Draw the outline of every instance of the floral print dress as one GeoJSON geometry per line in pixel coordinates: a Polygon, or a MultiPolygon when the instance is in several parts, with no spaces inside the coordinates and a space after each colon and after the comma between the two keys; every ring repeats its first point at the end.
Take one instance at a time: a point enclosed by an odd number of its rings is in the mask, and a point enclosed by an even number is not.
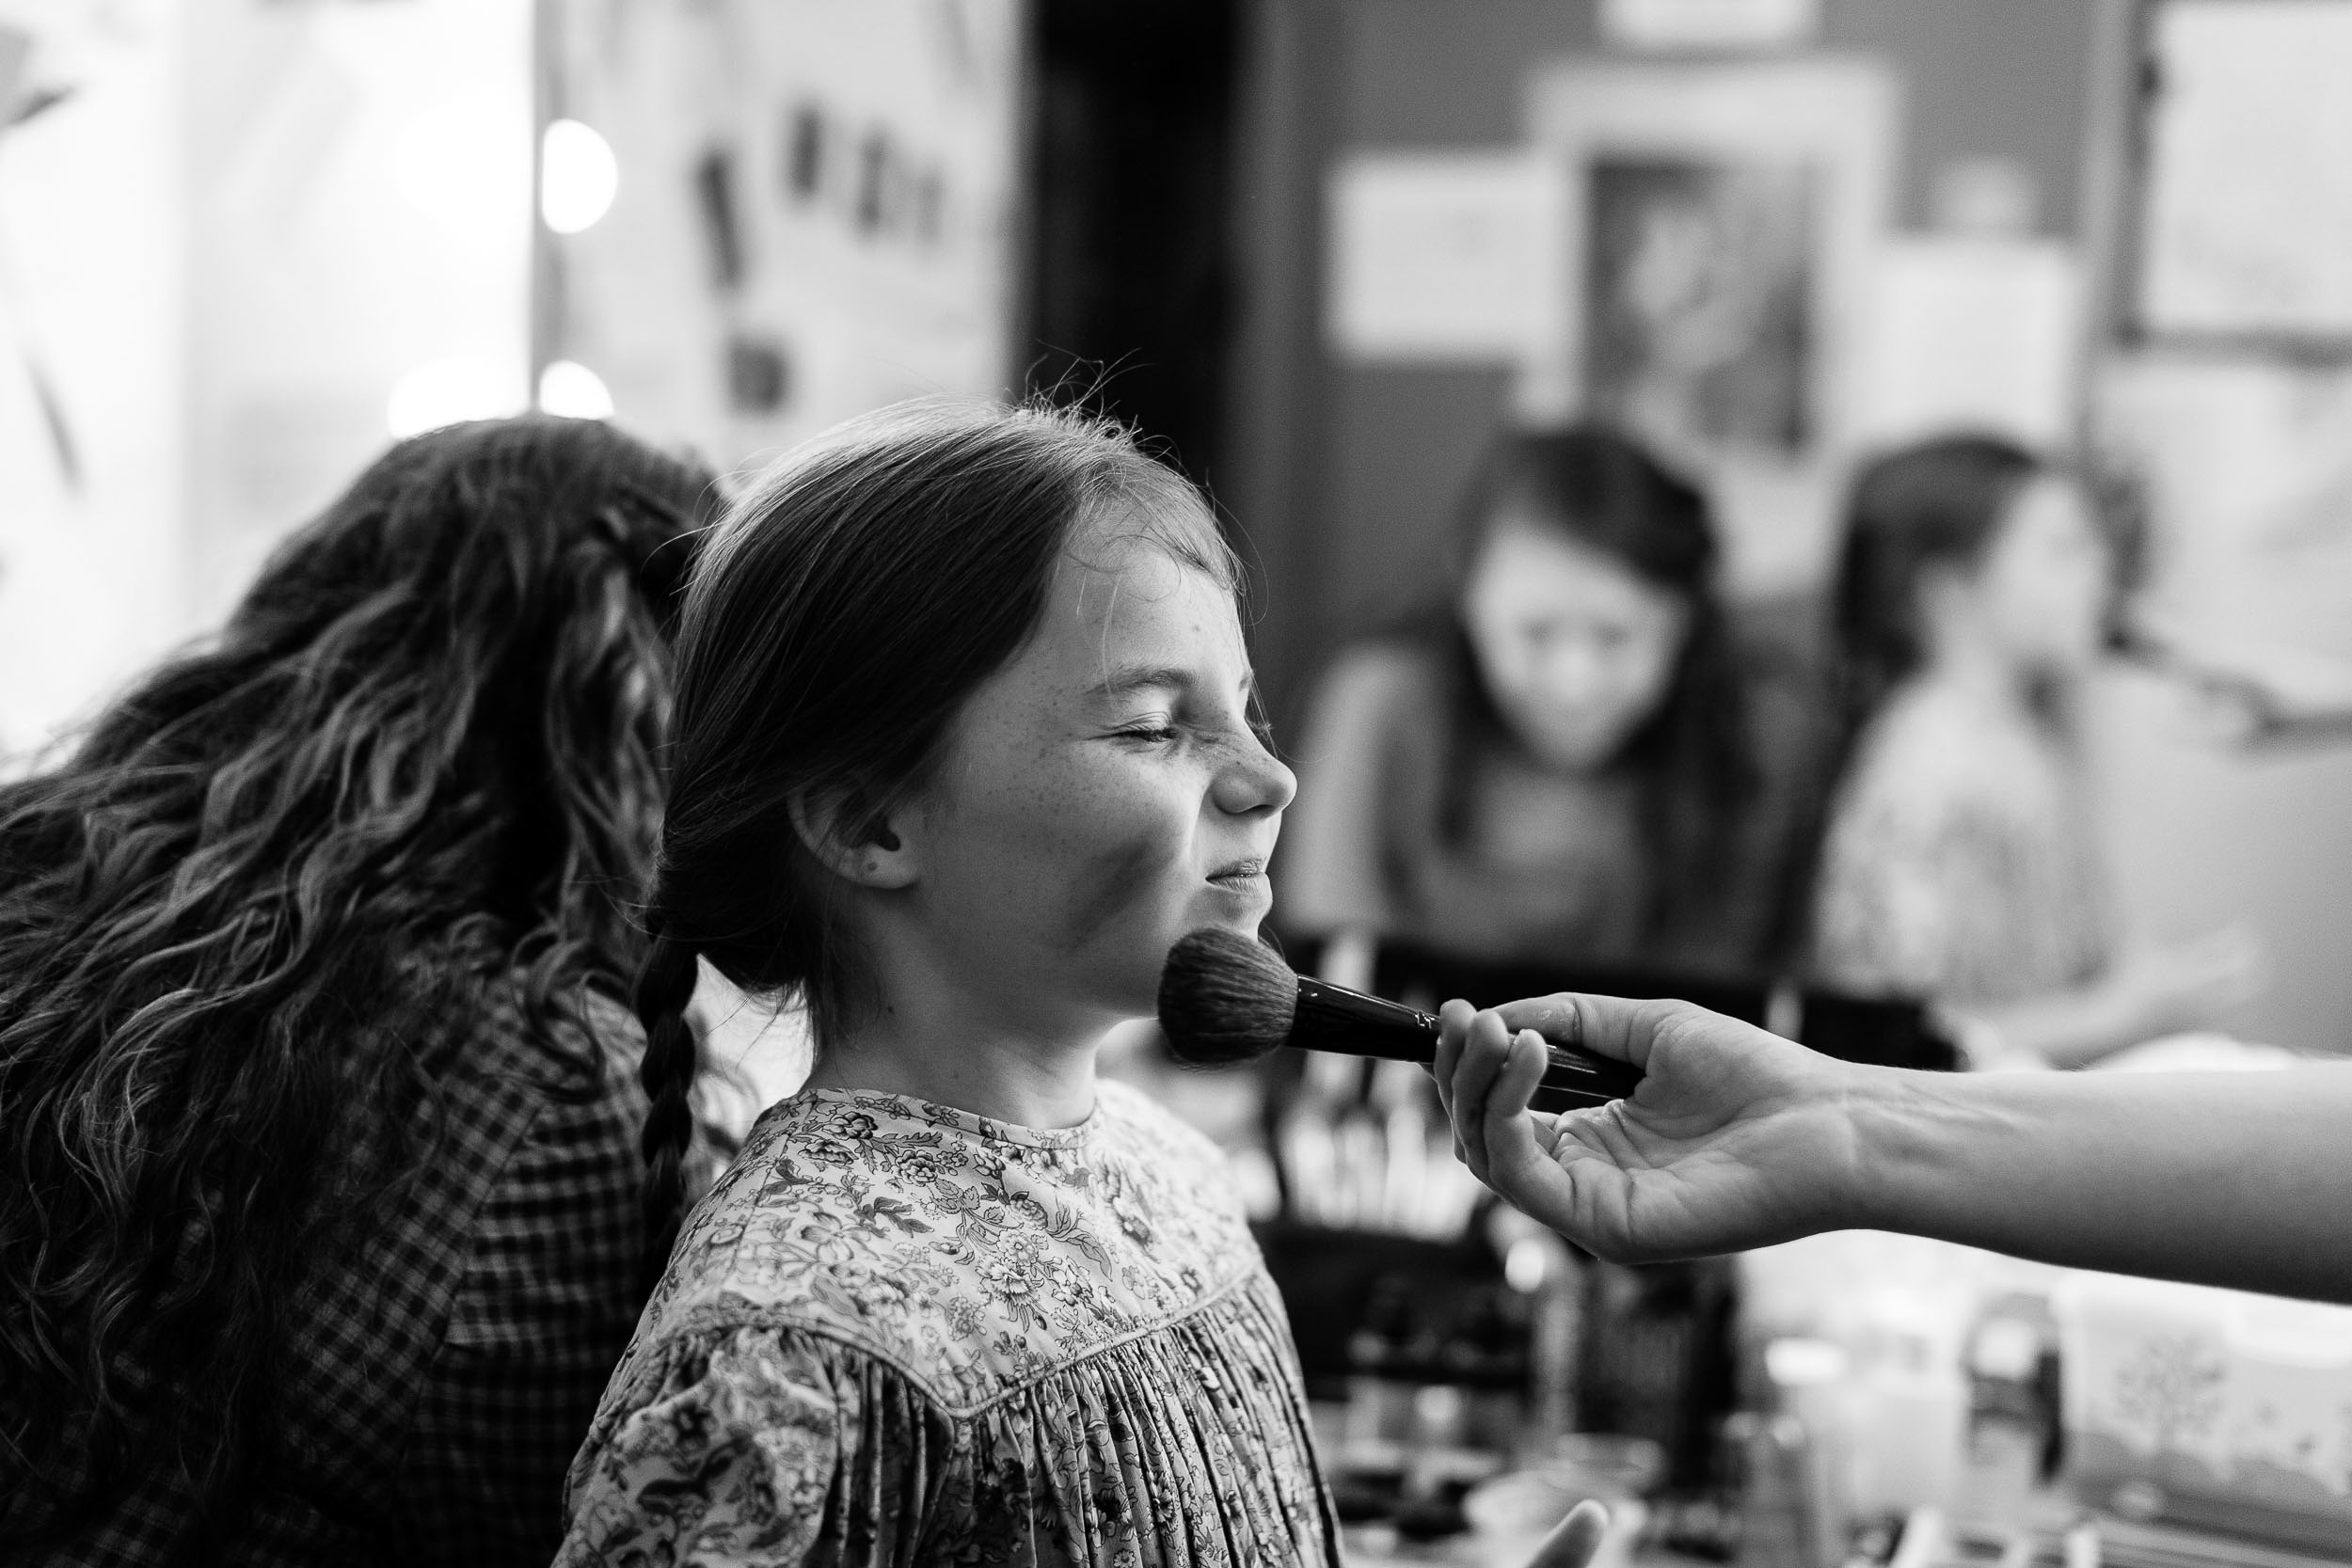
{"type": "Polygon", "coordinates": [[[570,1472],[563,1564],[880,1563],[1096,1564],[1338,1563],[1337,1527],[1315,1460],[1287,1320],[1211,1144],[1130,1086],[1103,1082],[1092,1117],[1073,1130],[1029,1130],[898,1095],[808,1089],[765,1114],[737,1162],[691,1218],[570,1472]]]}
{"type": "Polygon", "coordinates": [[[2001,1005],[2063,991],[2093,980],[2109,962],[2111,920],[2080,761],[2063,730],[2021,709],[1922,682],[1899,693],[1864,734],[1827,837],[1816,888],[1814,967],[1822,980],[1855,990],[1928,996],[1962,1006],[2001,1005]]]}

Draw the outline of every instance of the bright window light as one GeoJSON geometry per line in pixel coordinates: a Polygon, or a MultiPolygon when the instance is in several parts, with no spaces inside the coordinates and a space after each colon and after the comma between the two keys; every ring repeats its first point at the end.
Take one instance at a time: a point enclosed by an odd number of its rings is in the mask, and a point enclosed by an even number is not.
{"type": "Polygon", "coordinates": [[[541,213],[548,229],[564,235],[583,231],[605,215],[617,195],[619,173],[617,159],[609,142],[594,129],[576,119],[560,119],[548,123],[543,135],[541,175],[541,213]]]}
{"type": "Polygon", "coordinates": [[[573,360],[556,360],[546,366],[540,376],[537,400],[539,408],[546,413],[570,418],[602,420],[611,418],[614,411],[613,400],[604,382],[589,368],[573,360]]]}
{"type": "Polygon", "coordinates": [[[492,359],[446,359],[427,363],[405,374],[392,388],[387,405],[387,424],[392,436],[402,438],[463,420],[501,417],[520,412],[524,403],[519,377],[492,359]]]}

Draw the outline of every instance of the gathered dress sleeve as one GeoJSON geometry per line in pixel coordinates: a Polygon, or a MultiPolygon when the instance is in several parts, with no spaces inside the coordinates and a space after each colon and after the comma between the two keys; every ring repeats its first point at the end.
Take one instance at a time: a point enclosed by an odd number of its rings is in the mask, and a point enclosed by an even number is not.
{"type": "Polygon", "coordinates": [[[630,1362],[572,1469],[568,1492],[570,1528],[557,1561],[561,1565],[656,1562],[704,1565],[798,1563],[808,1560],[827,1524],[827,1503],[844,1452],[857,1449],[855,1404],[836,1396],[830,1354],[794,1331],[741,1327],[674,1338],[660,1353],[630,1362]]]}

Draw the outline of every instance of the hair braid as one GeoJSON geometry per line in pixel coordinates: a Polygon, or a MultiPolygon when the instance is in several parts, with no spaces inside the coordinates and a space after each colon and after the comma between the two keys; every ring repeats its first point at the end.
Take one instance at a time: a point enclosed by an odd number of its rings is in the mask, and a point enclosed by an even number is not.
{"type": "Polygon", "coordinates": [[[657,932],[640,974],[636,994],[637,1010],[647,1040],[639,1073],[650,1102],[641,1142],[646,1164],[643,1196],[646,1240],[647,1282],[659,1279],[680,1224],[685,1197],[684,1161],[693,1133],[690,1097],[697,1069],[697,1043],[686,1014],[699,976],[695,946],[669,934],[657,932]]]}

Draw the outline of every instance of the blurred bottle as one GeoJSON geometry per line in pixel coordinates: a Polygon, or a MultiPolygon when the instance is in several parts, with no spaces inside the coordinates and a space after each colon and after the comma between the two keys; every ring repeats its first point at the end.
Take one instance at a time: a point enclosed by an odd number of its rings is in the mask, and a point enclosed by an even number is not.
{"type": "Polygon", "coordinates": [[[1413,1434],[1415,1384],[1407,1374],[1414,1327],[1410,1291],[1404,1281],[1391,1275],[1378,1281],[1362,1322],[1348,1342],[1348,1393],[1343,1428],[1345,1445],[1355,1463],[1384,1457],[1398,1464],[1413,1434]]]}
{"type": "Polygon", "coordinates": [[[1904,1516],[1922,1506],[1948,1510],[1957,1490],[1966,1443],[1969,1393],[1944,1314],[1937,1305],[1902,1291],[1885,1291],[1872,1302],[1855,1354],[1852,1508],[1856,1517],[1904,1516]]]}
{"type": "Polygon", "coordinates": [[[1520,1437],[1523,1448],[1538,1450],[1576,1427],[1578,1371],[1582,1354],[1584,1285],[1576,1254],[1555,1234],[1503,1208],[1497,1208],[1497,1217],[1507,1215],[1524,1227],[1502,1247],[1505,1285],[1525,1296],[1529,1305],[1527,1338],[1527,1398],[1520,1437]]]}
{"type": "Polygon", "coordinates": [[[2045,1299],[2013,1291],[1993,1297],[1985,1304],[1970,1332],[1966,1359],[1969,1397],[1967,1465],[1954,1507],[1957,1516],[1970,1522],[2007,1527],[2024,1526],[2057,1427],[2058,1412],[2046,1390],[2046,1368],[2055,1360],[2056,1323],[2045,1299]]]}
{"type": "Polygon", "coordinates": [[[1376,1203],[1377,1229],[1412,1235],[1421,1228],[1421,1214],[1431,1176],[1428,1161],[1430,1136],[1428,1098],[1435,1094],[1429,1077],[1415,1064],[1385,1061],[1375,1065],[1370,1097],[1372,1108],[1378,1118],[1378,1140],[1381,1155],[1380,1187],[1376,1203]]]}
{"type": "Polygon", "coordinates": [[[1276,1153],[1291,1216],[1304,1224],[1343,1227],[1352,1221],[1351,1186],[1343,1177],[1336,1127],[1359,1094],[1361,1064],[1346,1056],[1307,1053],[1303,1074],[1280,1117],[1276,1135],[1276,1153]]]}
{"type": "Polygon", "coordinates": [[[1520,1447],[1529,1374],[1529,1337],[1531,1319],[1524,1298],[1506,1285],[1482,1290],[1459,1315],[1437,1359],[1439,1377],[1462,1391],[1464,1402],[1461,1442],[1502,1456],[1510,1455],[1520,1447]]]}
{"type": "Polygon", "coordinates": [[[1767,1446],[1748,1449],[1749,1484],[1765,1486],[1765,1526],[1759,1548],[1788,1535],[1800,1541],[1807,1568],[1836,1568],[1842,1561],[1854,1510],[1853,1477],[1857,1413],[1851,1358],[1843,1346],[1822,1339],[1786,1337],[1765,1345],[1762,1357],[1771,1428],[1759,1435],[1767,1446]],[[1774,1511],[1793,1513],[1797,1522],[1791,1528],[1774,1529],[1769,1522],[1774,1511]]]}
{"type": "Polygon", "coordinates": [[[1773,1412],[1740,1412],[1727,1418],[1724,1429],[1740,1503],[1737,1561],[1740,1568],[1819,1568],[1835,1558],[1822,1540],[1822,1522],[1817,1501],[1816,1456],[1804,1424],[1791,1414],[1773,1412]]]}

